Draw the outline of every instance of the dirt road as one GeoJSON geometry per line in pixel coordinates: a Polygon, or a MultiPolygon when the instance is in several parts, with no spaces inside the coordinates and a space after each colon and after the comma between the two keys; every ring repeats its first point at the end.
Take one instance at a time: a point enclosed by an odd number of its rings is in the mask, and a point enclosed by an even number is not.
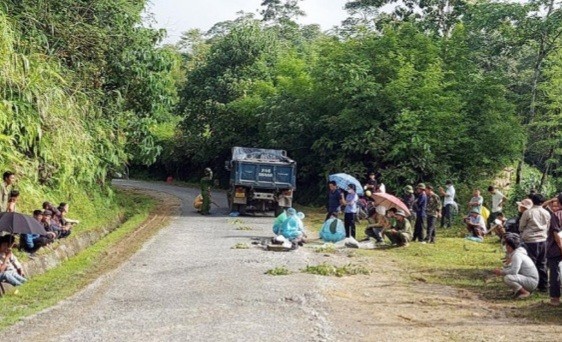
{"type": "Polygon", "coordinates": [[[476,296],[443,286],[436,286],[413,281],[402,276],[402,271],[391,264],[371,260],[316,253],[309,247],[292,252],[266,252],[250,243],[271,236],[272,217],[245,217],[238,221],[228,218],[224,194],[214,194],[214,199],[223,209],[214,209],[212,216],[202,217],[194,212],[191,206],[196,190],[160,184],[121,180],[117,185],[163,192],[182,199],[181,213],[118,269],[105,275],[76,295],[0,333],[0,340],[35,341],[269,341],[499,341],[505,340],[557,341],[562,330],[559,326],[544,326],[505,317],[501,309],[479,300],[476,296]],[[342,265],[350,262],[367,264],[375,271],[371,274],[340,278],[315,276],[298,272],[304,266],[326,262],[342,265]],[[286,276],[265,275],[266,271],[283,265],[296,272],[286,276]],[[247,244],[250,249],[234,249],[236,244],[247,244]]]}

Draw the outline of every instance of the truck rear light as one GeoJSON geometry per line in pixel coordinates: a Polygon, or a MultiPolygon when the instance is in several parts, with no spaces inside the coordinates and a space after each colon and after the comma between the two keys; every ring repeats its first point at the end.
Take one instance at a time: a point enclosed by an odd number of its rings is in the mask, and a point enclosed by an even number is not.
{"type": "Polygon", "coordinates": [[[235,197],[240,198],[246,197],[246,193],[245,188],[241,187],[236,187],[235,190],[235,197]]]}
{"type": "Polygon", "coordinates": [[[284,190],[282,193],[283,196],[291,197],[293,193],[293,190],[284,190]]]}

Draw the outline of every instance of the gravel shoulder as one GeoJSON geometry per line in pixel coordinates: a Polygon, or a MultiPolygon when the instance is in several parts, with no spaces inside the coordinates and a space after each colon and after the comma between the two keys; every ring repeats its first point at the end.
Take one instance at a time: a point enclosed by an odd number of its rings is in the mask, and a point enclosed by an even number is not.
{"type": "MultiPolygon", "coordinates": [[[[214,193],[214,200],[221,208],[213,207],[213,215],[206,217],[195,214],[191,204],[198,191],[164,184],[120,180],[117,185],[179,198],[182,202],[179,210],[162,209],[162,216],[171,215],[170,223],[144,244],[140,250],[114,270],[104,275],[78,294],[13,326],[0,334],[1,340],[36,341],[131,341],[141,339],[153,341],[343,341],[500,341],[515,338],[522,341],[557,341],[562,331],[561,326],[536,324],[505,317],[501,307],[479,300],[476,295],[449,287],[428,284],[411,278],[390,261],[361,257],[349,258],[346,253],[336,254],[315,253],[311,246],[292,252],[268,252],[250,243],[271,237],[272,217],[244,217],[237,221],[227,216],[225,194],[214,193]],[[297,272],[303,267],[324,262],[340,265],[351,263],[367,265],[374,273],[340,278],[316,276],[297,272]],[[286,276],[272,276],[264,274],[267,270],[283,266],[295,272],[286,276]],[[250,245],[250,249],[232,249],[238,243],[250,245]]],[[[163,207],[171,204],[162,198],[163,207]]]]}

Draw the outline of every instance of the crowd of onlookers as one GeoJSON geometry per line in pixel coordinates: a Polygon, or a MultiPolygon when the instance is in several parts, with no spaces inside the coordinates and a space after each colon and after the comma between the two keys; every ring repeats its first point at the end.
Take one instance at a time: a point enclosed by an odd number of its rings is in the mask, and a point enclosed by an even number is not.
{"type": "MultiPolygon", "coordinates": [[[[47,234],[11,234],[8,230],[1,226],[2,234],[0,237],[0,282],[6,282],[14,286],[20,285],[26,281],[24,271],[13,251],[14,248],[18,248],[22,251],[29,253],[31,257],[34,257],[36,252],[41,248],[53,243],[55,240],[67,237],[71,234],[73,225],[79,221],[70,219],[67,216],[70,206],[66,203],[60,203],[58,207],[47,201],[43,203],[42,209],[33,210],[33,219],[40,223],[44,228],[47,234]],[[19,239],[19,243],[15,242],[19,239]]],[[[17,204],[20,194],[18,190],[14,189],[16,178],[14,173],[5,171],[0,188],[0,216],[4,213],[17,212],[17,204]]]]}
{"type": "Polygon", "coordinates": [[[436,225],[440,218],[440,228],[451,228],[455,213],[461,215],[467,232],[466,239],[476,242],[483,242],[487,235],[496,235],[506,251],[503,269],[492,270],[496,275],[504,277],[504,281],[513,290],[515,298],[527,298],[531,291],[550,292],[550,304],[556,306],[560,305],[562,265],[562,244],[561,240],[562,220],[562,193],[550,200],[533,190],[517,204],[518,216],[508,219],[503,211],[508,199],[495,187],[491,186],[487,189],[490,196],[490,210],[484,206],[484,199],[479,189],[474,189],[472,198],[466,204],[467,213],[464,217],[464,209],[456,201],[456,194],[453,182],[447,181],[444,187],[435,188],[428,184],[420,183],[415,187],[408,185],[403,188],[402,194],[397,197],[376,194],[386,193],[386,188],[377,174],[371,173],[364,187],[364,195],[358,197],[355,184],[350,184],[344,192],[333,181],[328,183],[329,190],[326,219],[336,218],[343,207],[345,232],[348,239],[355,240],[355,221],[362,217],[367,218],[366,240],[373,239],[376,244],[387,244],[384,239],[387,238],[391,245],[408,246],[410,242],[436,243],[436,225]],[[386,207],[379,203],[385,203],[386,207]]]}

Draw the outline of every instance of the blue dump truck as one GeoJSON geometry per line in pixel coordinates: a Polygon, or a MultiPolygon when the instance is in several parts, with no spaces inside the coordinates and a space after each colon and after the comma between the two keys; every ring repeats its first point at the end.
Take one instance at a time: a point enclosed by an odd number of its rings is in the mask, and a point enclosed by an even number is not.
{"type": "Polygon", "coordinates": [[[243,215],[248,211],[274,211],[277,216],[284,209],[292,206],[293,194],[296,188],[296,162],[288,157],[286,151],[269,149],[233,147],[231,160],[225,162],[225,167],[230,173],[230,186],[227,194],[230,211],[236,211],[243,215]]]}

